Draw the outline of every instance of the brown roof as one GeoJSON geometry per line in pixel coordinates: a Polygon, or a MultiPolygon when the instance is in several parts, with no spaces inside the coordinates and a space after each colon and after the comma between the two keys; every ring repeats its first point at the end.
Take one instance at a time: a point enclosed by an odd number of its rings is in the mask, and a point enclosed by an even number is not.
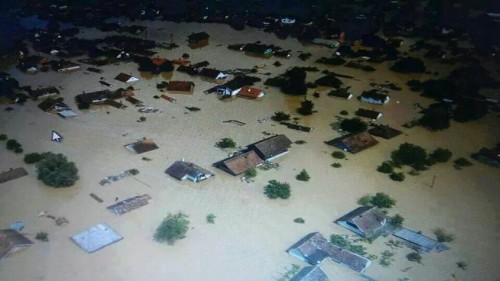
{"type": "Polygon", "coordinates": [[[251,145],[262,159],[267,160],[271,158],[286,152],[293,142],[284,135],[277,135],[272,137],[271,137],[255,143],[251,145]]]}
{"type": "Polygon", "coordinates": [[[16,252],[33,244],[31,241],[15,230],[9,229],[0,230],[0,259],[8,256],[16,252]]]}
{"type": "Polygon", "coordinates": [[[259,96],[263,93],[261,89],[256,88],[252,87],[245,86],[241,88],[238,94],[238,95],[243,97],[255,99],[260,97],[259,96]]]}
{"type": "Polygon", "coordinates": [[[254,168],[262,164],[263,160],[259,157],[255,151],[251,150],[250,151],[228,159],[222,162],[229,172],[234,175],[238,175],[243,173],[249,169],[254,168]]]}
{"type": "Polygon", "coordinates": [[[170,92],[185,93],[192,93],[194,88],[194,83],[189,81],[170,81],[166,89],[170,92]]]}
{"type": "Polygon", "coordinates": [[[157,66],[161,66],[162,65],[167,61],[169,60],[165,58],[155,57],[151,59],[152,63],[153,64],[157,66]]]}
{"type": "Polygon", "coordinates": [[[360,230],[364,233],[368,235],[375,233],[378,230],[385,226],[388,221],[388,217],[384,214],[376,207],[372,207],[368,206],[366,207],[360,207],[352,211],[338,219],[337,218],[337,222],[341,221],[345,221],[356,226],[360,230]]]}
{"type": "Polygon", "coordinates": [[[153,150],[160,148],[154,143],[154,141],[150,139],[145,139],[134,143],[133,143],[125,145],[126,148],[131,150],[137,153],[138,154],[140,154],[153,150]]]}
{"type": "Polygon", "coordinates": [[[20,167],[21,168],[11,169],[11,170],[0,173],[0,183],[6,182],[12,180],[28,175],[27,171],[24,168],[20,167]]]}
{"type": "Polygon", "coordinates": [[[346,150],[352,153],[356,153],[378,144],[378,141],[371,135],[366,131],[360,133],[339,138],[329,141],[326,143],[346,150]]]}

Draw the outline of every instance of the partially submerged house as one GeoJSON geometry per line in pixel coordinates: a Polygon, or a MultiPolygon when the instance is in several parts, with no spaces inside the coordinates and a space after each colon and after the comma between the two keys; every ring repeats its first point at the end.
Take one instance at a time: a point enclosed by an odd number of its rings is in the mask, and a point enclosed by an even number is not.
{"type": "Polygon", "coordinates": [[[169,81],[167,87],[166,86],[166,91],[172,94],[193,94],[194,88],[194,83],[189,81],[169,81]]]}
{"type": "Polygon", "coordinates": [[[256,99],[261,98],[265,96],[265,92],[258,88],[246,86],[245,86],[238,89],[234,92],[237,96],[249,99],[256,99]]]}
{"type": "Polygon", "coordinates": [[[350,93],[349,93],[347,88],[337,88],[339,89],[335,89],[329,92],[327,95],[330,96],[336,97],[348,100],[352,98],[354,96],[350,93]]]}
{"type": "Polygon", "coordinates": [[[19,168],[11,169],[7,171],[0,173],[0,183],[2,183],[22,177],[28,175],[27,171],[22,167],[19,168]]]}
{"type": "Polygon", "coordinates": [[[390,99],[391,98],[387,95],[373,91],[365,91],[359,96],[360,101],[367,103],[382,105],[388,103],[390,99]]]}
{"type": "Polygon", "coordinates": [[[159,148],[153,140],[144,138],[144,139],[125,145],[124,147],[129,150],[138,154],[140,154],[154,150],[159,148]]]}
{"type": "Polygon", "coordinates": [[[340,46],[340,42],[336,40],[332,39],[331,39],[316,38],[311,41],[314,44],[324,46],[331,48],[336,48],[340,46]]]}
{"type": "Polygon", "coordinates": [[[0,231],[0,260],[18,252],[31,246],[34,243],[28,239],[23,235],[17,231],[13,229],[4,229],[0,231]]]}
{"type": "Polygon", "coordinates": [[[215,164],[214,166],[227,172],[235,176],[245,173],[247,170],[259,167],[265,162],[261,159],[253,149],[243,153],[236,154],[229,158],[223,160],[215,164]]]}
{"type": "Polygon", "coordinates": [[[120,81],[124,83],[133,83],[139,81],[140,79],[131,75],[124,73],[120,73],[113,79],[120,81]]]}
{"type": "Polygon", "coordinates": [[[175,161],[171,166],[167,168],[166,173],[175,178],[181,181],[185,179],[188,179],[194,182],[200,182],[215,175],[209,171],[202,168],[190,162],[180,161],[175,161]]]}
{"type": "Polygon", "coordinates": [[[375,121],[377,120],[383,116],[383,113],[376,111],[367,109],[359,108],[355,113],[356,116],[367,118],[373,120],[371,121],[375,121]]]}
{"type": "Polygon", "coordinates": [[[376,144],[380,143],[366,131],[356,134],[352,134],[345,136],[337,138],[331,140],[326,142],[328,144],[343,150],[354,154],[376,145],[376,144]]]}
{"type": "Polygon", "coordinates": [[[392,234],[396,237],[403,240],[408,246],[416,251],[421,252],[430,252],[434,251],[437,252],[441,252],[448,249],[448,247],[442,243],[439,242],[420,233],[411,230],[409,229],[403,228],[396,231],[392,234]]]}
{"type": "Polygon", "coordinates": [[[276,135],[257,142],[250,145],[248,147],[253,150],[258,154],[260,158],[266,161],[270,161],[286,154],[287,154],[292,143],[292,141],[282,134],[280,135],[276,135]]]}
{"type": "Polygon", "coordinates": [[[34,99],[32,100],[36,100],[40,98],[44,98],[54,96],[60,94],[59,90],[57,88],[53,87],[47,87],[45,88],[40,88],[35,90],[29,91],[29,95],[34,99]]]}
{"type": "Polygon", "coordinates": [[[53,99],[49,97],[43,101],[39,104],[38,105],[39,108],[44,111],[50,113],[54,113],[64,118],[66,118],[78,116],[78,115],[79,114],[74,111],[67,105],[61,101],[57,99],[53,99]]]}
{"type": "Polygon", "coordinates": [[[143,195],[137,196],[136,196],[126,199],[114,204],[107,207],[107,209],[113,212],[113,213],[117,215],[121,215],[149,204],[149,200],[151,200],[150,196],[146,194],[143,195]]]}
{"type": "Polygon", "coordinates": [[[499,167],[500,167],[500,147],[499,147],[492,149],[482,147],[478,152],[471,155],[471,157],[479,161],[492,166],[499,167]]]}
{"type": "Polygon", "coordinates": [[[240,49],[246,53],[247,54],[259,56],[267,58],[271,57],[276,49],[279,49],[274,46],[270,45],[259,44],[253,43],[249,43],[251,44],[246,44],[240,49]]]}
{"type": "Polygon", "coordinates": [[[287,249],[287,253],[311,265],[316,265],[328,258],[359,273],[363,273],[372,262],[368,259],[352,252],[348,251],[329,242],[323,235],[318,232],[314,232],[307,235],[303,238],[287,249]]]}
{"type": "Polygon", "coordinates": [[[380,137],[386,139],[391,139],[403,133],[401,131],[391,127],[387,125],[380,125],[372,128],[368,130],[369,133],[374,136],[380,137]]]}
{"type": "Polygon", "coordinates": [[[75,235],[71,237],[72,241],[78,245],[81,248],[88,253],[92,253],[112,244],[118,242],[124,238],[117,233],[109,226],[105,224],[98,224],[91,227],[82,232],[75,235]]]}
{"type": "Polygon", "coordinates": [[[199,71],[198,75],[203,78],[207,79],[213,82],[218,83],[222,82],[227,76],[227,74],[223,73],[223,72],[216,69],[206,68],[204,68],[199,71]]]}
{"type": "Polygon", "coordinates": [[[362,206],[364,207],[359,207],[334,221],[336,223],[350,230],[363,237],[368,238],[375,238],[384,233],[390,226],[390,218],[381,211],[381,210],[374,206],[362,206]]]}
{"type": "Polygon", "coordinates": [[[318,265],[304,267],[295,275],[289,280],[291,281],[328,281],[330,280],[327,275],[322,269],[320,264],[316,264],[318,265]]]}
{"type": "Polygon", "coordinates": [[[78,70],[80,69],[80,65],[72,62],[71,61],[61,60],[60,61],[54,62],[52,62],[52,68],[57,71],[60,72],[66,72],[78,70]]]}
{"type": "Polygon", "coordinates": [[[192,33],[192,34],[188,36],[188,45],[191,49],[200,48],[208,45],[209,43],[209,39],[210,35],[205,32],[200,32],[196,33],[192,33]]]}

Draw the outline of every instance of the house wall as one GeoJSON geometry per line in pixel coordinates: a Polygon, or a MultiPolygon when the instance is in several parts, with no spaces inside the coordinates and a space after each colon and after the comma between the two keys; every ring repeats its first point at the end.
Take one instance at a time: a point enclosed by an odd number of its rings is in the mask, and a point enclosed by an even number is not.
{"type": "Polygon", "coordinates": [[[288,254],[305,262],[311,264],[309,260],[303,255],[302,254],[299,250],[295,249],[290,249],[289,251],[288,249],[288,254]]]}
{"type": "Polygon", "coordinates": [[[365,237],[365,233],[361,231],[361,230],[357,228],[352,226],[345,221],[338,221],[337,223],[345,228],[349,229],[350,230],[363,237],[365,237]]]}

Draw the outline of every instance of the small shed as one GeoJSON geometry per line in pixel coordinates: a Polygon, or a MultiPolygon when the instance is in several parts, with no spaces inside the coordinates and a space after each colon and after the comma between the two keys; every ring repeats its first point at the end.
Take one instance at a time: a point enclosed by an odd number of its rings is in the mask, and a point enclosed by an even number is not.
{"type": "Polygon", "coordinates": [[[28,239],[20,233],[15,230],[11,229],[4,229],[0,231],[0,260],[18,252],[31,246],[34,243],[28,239]]]}
{"type": "Polygon", "coordinates": [[[123,237],[116,233],[111,227],[106,224],[98,224],[91,227],[82,232],[75,235],[71,237],[72,241],[74,242],[81,248],[88,253],[92,253],[112,244],[117,242],[123,239],[123,237]]]}

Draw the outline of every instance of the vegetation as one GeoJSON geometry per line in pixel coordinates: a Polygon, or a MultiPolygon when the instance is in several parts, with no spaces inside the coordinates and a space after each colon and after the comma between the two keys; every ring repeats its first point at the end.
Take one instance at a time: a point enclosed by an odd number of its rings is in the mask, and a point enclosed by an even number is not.
{"type": "Polygon", "coordinates": [[[395,62],[393,66],[390,69],[393,71],[401,73],[422,73],[426,71],[425,65],[424,64],[422,60],[418,58],[409,57],[405,57],[395,62]]]}
{"type": "Polygon", "coordinates": [[[437,149],[433,151],[430,155],[431,158],[438,162],[442,162],[440,163],[446,162],[450,160],[452,156],[452,152],[450,150],[442,148],[437,148],[437,149]]]}
{"type": "Polygon", "coordinates": [[[433,231],[435,235],[438,242],[452,242],[455,238],[456,237],[452,234],[446,233],[446,231],[445,230],[441,228],[438,228],[433,231]]]}
{"type": "Polygon", "coordinates": [[[346,61],[346,60],[339,56],[334,56],[330,58],[323,57],[317,60],[316,63],[326,64],[331,65],[341,65],[347,62],[346,61]]]}
{"type": "Polygon", "coordinates": [[[245,171],[245,177],[250,178],[256,177],[257,175],[257,170],[255,168],[251,168],[245,171]]]}
{"type": "Polygon", "coordinates": [[[344,115],[345,116],[349,114],[347,110],[342,110],[341,112],[340,110],[340,115],[344,115]]]}
{"type": "Polygon", "coordinates": [[[433,131],[443,130],[449,128],[450,124],[450,117],[449,110],[447,105],[443,103],[435,104],[429,106],[429,108],[423,111],[423,116],[419,119],[419,123],[421,126],[433,131]]]}
{"type": "Polygon", "coordinates": [[[466,270],[468,265],[465,261],[460,261],[456,263],[458,268],[463,269],[461,270],[466,270]]]}
{"type": "Polygon", "coordinates": [[[366,195],[358,199],[357,203],[362,206],[369,206],[371,205],[371,201],[372,197],[371,195],[366,195]]]}
{"type": "Polygon", "coordinates": [[[6,143],[6,147],[7,149],[15,152],[16,153],[21,153],[23,152],[22,145],[14,139],[8,139],[6,143]]]}
{"type": "Polygon", "coordinates": [[[292,264],[291,268],[285,273],[283,275],[281,278],[277,279],[277,281],[288,281],[290,280],[300,271],[301,267],[295,264],[292,264]]]}
{"type": "Polygon", "coordinates": [[[228,148],[234,148],[236,147],[236,143],[233,139],[229,138],[222,138],[218,143],[217,141],[216,146],[223,149],[228,148]]]}
{"type": "Polygon", "coordinates": [[[404,219],[401,215],[397,214],[392,217],[390,222],[391,224],[392,225],[396,227],[402,227],[403,223],[404,223],[404,219]]]}
{"type": "Polygon", "coordinates": [[[44,232],[38,232],[35,237],[35,239],[39,240],[40,241],[47,242],[49,241],[48,237],[48,233],[44,232]]]}
{"type": "Polygon", "coordinates": [[[421,263],[422,257],[420,254],[421,253],[415,252],[411,252],[413,253],[410,253],[406,256],[409,261],[421,263]]]}
{"type": "Polygon", "coordinates": [[[137,175],[139,174],[139,170],[138,170],[134,168],[135,169],[132,169],[128,170],[128,173],[133,176],[137,175]]]}
{"type": "Polygon", "coordinates": [[[312,101],[305,99],[307,100],[302,101],[301,103],[301,107],[297,109],[297,112],[303,115],[308,116],[306,115],[311,115],[313,112],[314,104],[312,101]]]}
{"type": "Polygon", "coordinates": [[[386,161],[381,164],[381,165],[378,166],[377,171],[388,174],[393,173],[394,168],[392,162],[388,161],[386,161]]]}
{"type": "Polygon", "coordinates": [[[300,223],[301,224],[305,223],[305,220],[303,218],[299,217],[297,219],[296,217],[293,221],[296,223],[300,223]]]}
{"type": "Polygon", "coordinates": [[[279,182],[275,180],[272,180],[267,183],[269,184],[265,186],[264,191],[268,198],[273,199],[281,198],[282,199],[287,199],[291,196],[290,185],[286,183],[279,182]]]}
{"type": "Polygon", "coordinates": [[[0,141],[4,141],[8,139],[8,136],[5,134],[0,134],[0,141]]]}
{"type": "Polygon", "coordinates": [[[393,151],[391,156],[394,163],[399,164],[409,165],[417,170],[425,170],[425,163],[427,158],[427,154],[425,150],[420,146],[408,143],[404,143],[400,145],[398,150],[393,151]]]}
{"type": "Polygon", "coordinates": [[[306,170],[304,168],[296,177],[297,180],[302,181],[309,181],[310,177],[306,170]]]}
{"type": "Polygon", "coordinates": [[[367,128],[367,124],[359,118],[355,117],[356,118],[346,119],[342,120],[340,124],[340,128],[345,131],[352,133],[357,133],[365,131],[367,128]]]}
{"type": "Polygon", "coordinates": [[[382,209],[387,209],[391,208],[396,204],[396,200],[392,198],[388,195],[384,193],[380,192],[379,192],[374,195],[376,196],[371,197],[370,203],[375,206],[382,209]]]}
{"type": "Polygon", "coordinates": [[[60,187],[68,187],[73,185],[79,178],[78,174],[78,170],[73,162],[69,162],[66,157],[62,154],[56,154],[49,152],[45,153],[43,158],[37,165],[38,179],[48,186],[59,188],[60,187]]]}
{"type": "Polygon", "coordinates": [[[306,76],[306,71],[299,67],[295,67],[287,71],[284,75],[285,79],[283,84],[280,88],[283,93],[291,95],[305,95],[307,91],[307,87],[305,82],[306,76]]]}
{"type": "Polygon", "coordinates": [[[207,215],[206,218],[206,222],[211,224],[215,224],[215,220],[216,216],[213,214],[211,213],[207,215]]]}
{"type": "Polygon", "coordinates": [[[24,161],[26,164],[30,164],[37,163],[43,159],[44,158],[44,154],[36,153],[29,153],[24,156],[24,161]]]}
{"type": "Polygon", "coordinates": [[[460,169],[464,167],[472,166],[474,164],[465,158],[461,157],[454,160],[454,166],[456,169],[460,169]]]}
{"type": "Polygon", "coordinates": [[[166,242],[169,244],[173,244],[177,240],[185,238],[185,234],[187,233],[189,227],[189,223],[188,216],[180,212],[176,214],[168,214],[167,216],[158,227],[155,232],[154,237],[155,241],[162,243],[162,242],[166,242]]]}
{"type": "Polygon", "coordinates": [[[355,245],[350,242],[340,235],[332,234],[330,237],[330,241],[331,243],[349,251],[356,253],[360,255],[365,255],[366,253],[366,249],[364,246],[360,245],[355,245]]]}
{"type": "Polygon", "coordinates": [[[405,175],[403,173],[399,172],[400,173],[393,173],[389,175],[390,179],[394,180],[392,181],[397,181],[401,182],[405,180],[405,175]]]}
{"type": "Polygon", "coordinates": [[[330,165],[335,168],[338,168],[342,167],[342,164],[337,162],[330,165]]]}
{"type": "Polygon", "coordinates": [[[385,267],[387,267],[391,265],[392,261],[394,261],[393,257],[394,255],[394,253],[388,250],[384,250],[386,251],[382,252],[380,262],[379,260],[379,264],[385,267]]]}
{"type": "Polygon", "coordinates": [[[293,143],[297,144],[301,145],[299,144],[305,144],[308,142],[304,140],[298,140],[293,143]]]}
{"type": "Polygon", "coordinates": [[[272,120],[279,122],[283,121],[287,121],[290,120],[290,114],[287,114],[282,111],[279,111],[274,113],[274,116],[271,117],[272,120]]]}
{"type": "Polygon", "coordinates": [[[330,155],[333,155],[331,156],[337,159],[344,159],[346,157],[345,153],[344,153],[340,151],[336,151],[334,152],[330,155]]]}

